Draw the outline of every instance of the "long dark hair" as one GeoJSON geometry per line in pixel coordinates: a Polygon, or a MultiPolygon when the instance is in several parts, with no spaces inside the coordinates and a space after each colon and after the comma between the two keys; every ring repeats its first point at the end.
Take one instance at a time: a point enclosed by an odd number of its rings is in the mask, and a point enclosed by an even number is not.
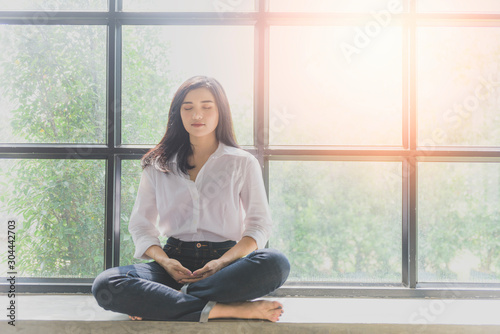
{"type": "Polygon", "coordinates": [[[169,112],[166,133],[158,144],[144,155],[141,160],[141,165],[143,169],[149,165],[151,165],[158,170],[167,174],[173,172],[170,163],[174,156],[177,155],[177,168],[180,172],[184,173],[195,167],[188,164],[188,158],[193,152],[188,133],[184,127],[180,114],[181,106],[187,94],[192,90],[200,88],[207,88],[214,96],[216,105],[218,109],[219,119],[218,124],[215,130],[217,140],[228,146],[239,147],[236,141],[233,126],[230,108],[228,100],[224,90],[220,83],[213,78],[204,76],[196,76],[187,80],[179,87],[172,100],[169,112]]]}

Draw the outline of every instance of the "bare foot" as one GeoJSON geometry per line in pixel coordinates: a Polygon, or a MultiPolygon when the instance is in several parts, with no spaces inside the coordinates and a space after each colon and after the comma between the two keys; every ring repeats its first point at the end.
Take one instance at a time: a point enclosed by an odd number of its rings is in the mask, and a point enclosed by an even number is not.
{"type": "Polygon", "coordinates": [[[209,319],[218,318],[228,318],[251,319],[257,319],[268,320],[274,322],[278,321],[283,312],[283,305],[276,301],[259,300],[257,301],[250,301],[238,303],[230,303],[228,304],[218,303],[214,306],[209,315],[209,319]]]}

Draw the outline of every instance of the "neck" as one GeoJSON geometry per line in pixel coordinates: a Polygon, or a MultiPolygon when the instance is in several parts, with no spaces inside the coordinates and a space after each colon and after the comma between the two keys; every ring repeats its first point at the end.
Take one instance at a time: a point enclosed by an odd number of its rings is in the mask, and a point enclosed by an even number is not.
{"type": "Polygon", "coordinates": [[[208,137],[202,137],[204,138],[196,137],[190,137],[190,141],[193,149],[193,156],[208,156],[214,153],[217,149],[219,143],[218,142],[215,136],[212,136],[208,137]]]}

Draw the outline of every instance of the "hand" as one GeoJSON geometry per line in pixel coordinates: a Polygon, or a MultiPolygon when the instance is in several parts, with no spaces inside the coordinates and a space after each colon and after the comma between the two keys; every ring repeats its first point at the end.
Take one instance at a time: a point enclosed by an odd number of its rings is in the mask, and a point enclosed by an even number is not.
{"type": "Polygon", "coordinates": [[[196,278],[196,276],[188,269],[182,266],[180,262],[174,259],[167,258],[167,259],[161,262],[160,264],[175,281],[182,284],[188,283],[184,280],[196,278]]]}
{"type": "Polygon", "coordinates": [[[224,268],[224,266],[223,262],[219,259],[215,259],[207,263],[204,267],[199,269],[192,273],[193,277],[187,278],[183,278],[181,282],[182,283],[191,283],[199,281],[208,277],[214,274],[223,268],[224,268]]]}

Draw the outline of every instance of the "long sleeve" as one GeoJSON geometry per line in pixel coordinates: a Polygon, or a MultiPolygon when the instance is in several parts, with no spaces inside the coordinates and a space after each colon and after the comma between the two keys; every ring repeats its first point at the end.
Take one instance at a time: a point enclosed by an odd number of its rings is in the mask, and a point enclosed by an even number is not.
{"type": "Polygon", "coordinates": [[[261,169],[257,160],[255,157],[251,156],[247,163],[245,177],[240,195],[241,201],[246,214],[245,216],[244,223],[245,228],[242,236],[248,236],[253,238],[257,243],[259,249],[264,248],[270,236],[272,228],[272,222],[268,203],[263,182],[261,169]]]}
{"type": "Polygon", "coordinates": [[[154,245],[162,246],[158,238],[160,233],[156,227],[156,222],[158,214],[156,195],[155,183],[152,166],[148,166],[142,173],[136,200],[130,217],[129,228],[129,232],[131,233],[135,246],[135,250],[134,257],[140,259],[151,259],[143,253],[151,246],[154,245]]]}

